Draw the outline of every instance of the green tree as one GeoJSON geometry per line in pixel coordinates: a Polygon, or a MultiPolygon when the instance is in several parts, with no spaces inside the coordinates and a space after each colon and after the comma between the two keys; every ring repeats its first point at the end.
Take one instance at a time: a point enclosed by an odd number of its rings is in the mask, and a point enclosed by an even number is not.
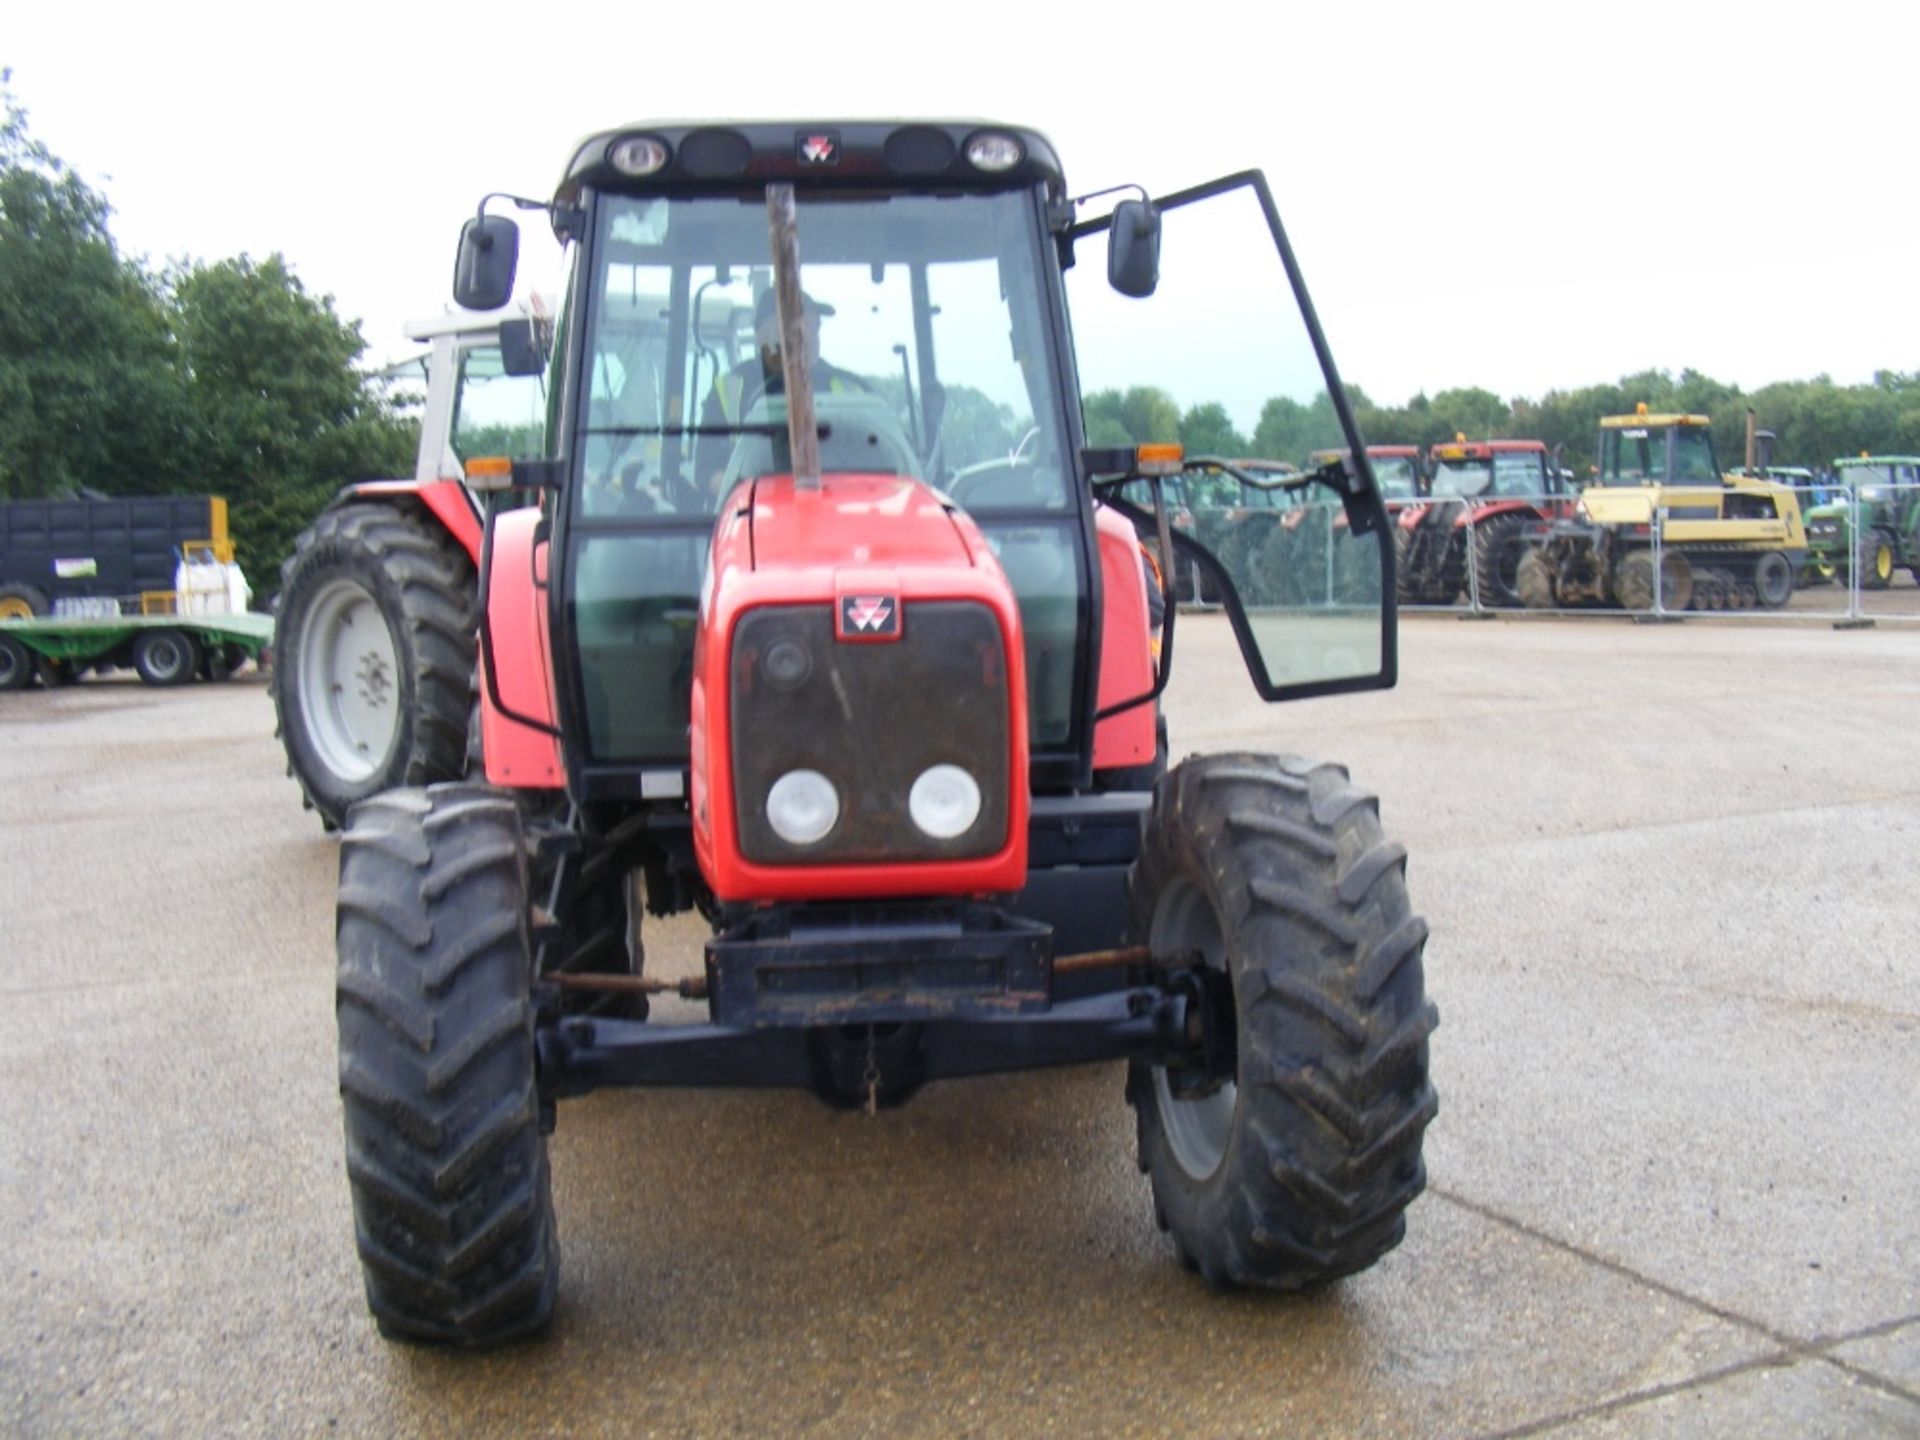
{"type": "Polygon", "coordinates": [[[192,472],[192,458],[179,443],[185,398],[172,351],[163,296],[140,268],[121,259],[108,233],[108,202],[28,132],[27,117],[9,89],[10,71],[0,74],[0,368],[0,498],[30,498],[66,493],[84,484],[116,493],[157,493],[178,488],[192,472]]]}
{"type": "Polygon", "coordinates": [[[1272,397],[1263,406],[1252,442],[1252,452],[1259,458],[1288,462],[1304,468],[1314,450],[1344,448],[1346,440],[1329,395],[1323,391],[1308,405],[1285,396],[1272,397]]]}
{"type": "Polygon", "coordinates": [[[1167,392],[1157,387],[1135,385],[1123,392],[1116,390],[1096,391],[1083,398],[1083,410],[1090,446],[1124,446],[1178,440],[1181,434],[1181,415],[1177,404],[1167,392]]]}
{"type": "Polygon", "coordinates": [[[338,318],[330,297],[310,295],[278,254],[257,263],[246,257],[180,268],[172,278],[173,319],[192,412],[201,487],[226,496],[243,565],[269,588],[296,535],[343,484],[412,472],[414,428],[391,412],[354,365],[365,348],[357,325],[338,318]]]}
{"type": "Polygon", "coordinates": [[[1233,425],[1225,407],[1216,401],[1190,407],[1181,419],[1178,434],[1186,455],[1209,455],[1231,459],[1249,455],[1249,443],[1233,425]]]}

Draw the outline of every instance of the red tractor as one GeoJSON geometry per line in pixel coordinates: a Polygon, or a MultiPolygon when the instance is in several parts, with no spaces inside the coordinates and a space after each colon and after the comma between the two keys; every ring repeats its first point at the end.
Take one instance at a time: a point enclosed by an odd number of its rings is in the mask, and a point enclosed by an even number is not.
{"type": "Polygon", "coordinates": [[[1400,601],[1410,604],[1451,605],[1466,588],[1480,606],[1510,608],[1522,604],[1517,582],[1520,562],[1554,520],[1572,516],[1578,498],[1539,440],[1497,440],[1470,442],[1458,435],[1454,441],[1429,447],[1428,503],[1409,505],[1399,510],[1395,537],[1400,601]]]}
{"type": "MultiPolygon", "coordinates": [[[[1386,500],[1390,516],[1399,514],[1407,503],[1425,494],[1425,481],[1418,446],[1384,444],[1367,446],[1365,451],[1376,482],[1386,500]]],[[[1315,450],[1309,458],[1317,466],[1344,457],[1346,452],[1337,450],[1315,450]]]]}
{"type": "MultiPolygon", "coordinates": [[[[486,1345],[544,1327],[560,1280],[547,1144],[560,1101],[608,1086],[800,1086],[843,1106],[894,1106],[933,1079],[1122,1059],[1156,1214],[1182,1260],[1213,1284],[1300,1288],[1365,1269],[1394,1246],[1423,1181],[1422,1132],[1433,1115],[1420,921],[1372,799],[1339,766],[1252,752],[1169,759],[1157,730],[1178,607],[1157,606],[1148,574],[1185,555],[1214,579],[1258,693],[1272,701],[1391,686],[1396,670],[1391,541],[1382,500],[1365,461],[1245,475],[1331,517],[1288,560],[1346,580],[1285,603],[1167,523],[1163,486],[1185,467],[1178,445],[1087,449],[1077,380],[1227,380],[1273,358],[1273,391],[1353,420],[1263,177],[1255,172],[1079,215],[1050,144],[1033,131],[974,123],[759,124],[625,127],[582,143],[546,211],[571,254],[544,459],[467,465],[468,482],[538,497],[486,512],[479,570],[484,779],[386,791],[349,811],[340,852],[337,1007],[348,1170],[369,1304],[384,1334],[454,1345],[486,1345]],[[640,912],[700,912],[712,930],[699,976],[648,975],[636,940],[640,912]],[[696,316],[715,296],[735,298],[763,327],[751,364],[715,374],[696,316]],[[1264,264],[1219,375],[1194,370],[1177,341],[1218,354],[1218,273],[1250,274],[1264,264]],[[705,1003],[702,1023],[650,1020],[648,998],[666,991],[705,1003]],[[1099,356],[1072,348],[1076,326],[1105,337],[1099,356]]],[[[464,307],[497,308],[512,292],[519,230],[484,208],[461,234],[454,295],[464,307]]]]}

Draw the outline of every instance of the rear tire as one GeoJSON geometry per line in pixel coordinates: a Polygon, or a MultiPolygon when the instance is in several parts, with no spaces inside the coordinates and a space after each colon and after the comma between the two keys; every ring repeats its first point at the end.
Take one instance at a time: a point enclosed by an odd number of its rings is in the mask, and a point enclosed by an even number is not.
{"type": "MultiPolygon", "coordinates": [[[[1638,549],[1627,552],[1615,564],[1612,574],[1613,591],[1618,604],[1627,611],[1650,612],[1655,608],[1653,556],[1651,550],[1638,549]]],[[[1681,612],[1690,608],[1694,590],[1692,568],[1684,556],[1670,550],[1662,553],[1660,607],[1666,613],[1681,612]]]]}
{"type": "Polygon", "coordinates": [[[339,1053],[347,1164],[368,1304],[384,1335],[461,1347],[491,1345],[543,1329],[550,1320],[558,1285],[558,1245],[536,1087],[526,871],[519,813],[510,795],[475,784],[385,793],[354,808],[342,837],[337,928],[339,1053]]]}
{"type": "MultiPolygon", "coordinates": [[[[541,979],[559,975],[641,976],[644,969],[644,946],[639,927],[630,851],[617,844],[601,844],[547,858],[537,856],[530,864],[530,894],[551,919],[551,928],[535,946],[534,974],[541,979]]],[[[637,1021],[648,1018],[651,1003],[643,992],[560,990],[558,1001],[562,1016],[588,1015],[637,1021]]],[[[548,826],[578,832],[571,818],[557,812],[549,818],[548,826]]]]}
{"type": "Polygon", "coordinates": [[[1877,529],[1863,529],[1855,558],[1862,589],[1881,590],[1889,588],[1896,565],[1897,550],[1892,538],[1884,531],[1877,529]]]}
{"type": "Polygon", "coordinates": [[[1397,515],[1393,520],[1392,541],[1395,570],[1396,601],[1402,606],[1420,603],[1420,598],[1413,583],[1409,566],[1413,543],[1412,532],[1400,523],[1397,515]]]}
{"type": "Polygon", "coordinates": [[[25,690],[33,684],[36,673],[36,656],[26,645],[11,636],[0,632],[0,692],[7,692],[25,690]]]}
{"type": "Polygon", "coordinates": [[[200,672],[203,679],[215,682],[222,682],[230,679],[246,664],[248,657],[245,649],[236,645],[224,645],[209,650],[202,660],[200,672]]]}
{"type": "Polygon", "coordinates": [[[47,596],[36,587],[24,583],[11,582],[0,584],[0,621],[41,617],[49,613],[50,604],[47,596]]]}
{"type": "Polygon", "coordinates": [[[194,679],[200,665],[200,648],[191,635],[171,628],[142,631],[133,642],[131,656],[134,669],[145,684],[166,687],[176,686],[194,679]]]}
{"type": "Polygon", "coordinates": [[[299,538],[284,571],[271,687],[289,770],[328,829],[338,828],[352,803],[395,786],[422,786],[463,777],[476,645],[470,622],[476,588],[473,568],[464,549],[441,527],[388,504],[358,501],[327,511],[299,538]]]}
{"type": "Polygon", "coordinates": [[[1216,755],[1187,760],[1160,784],[1129,885],[1131,939],[1161,952],[1195,949],[1232,974],[1238,1052],[1235,1079],[1203,1099],[1175,1098],[1164,1069],[1137,1063],[1129,1071],[1128,1096],[1136,1111],[1141,1163],[1150,1177],[1155,1205],[1182,1258],[1213,1284],[1295,1289],[1359,1272],[1395,1246],[1404,1235],[1404,1210],[1426,1184],[1420,1142],[1438,1107],[1428,1079],[1428,1037],[1438,1019],[1425,997],[1421,954],[1428,929],[1409,909],[1403,875],[1405,851],[1382,836],[1373,797],[1352,787],[1342,767],[1259,755],[1216,755]]]}

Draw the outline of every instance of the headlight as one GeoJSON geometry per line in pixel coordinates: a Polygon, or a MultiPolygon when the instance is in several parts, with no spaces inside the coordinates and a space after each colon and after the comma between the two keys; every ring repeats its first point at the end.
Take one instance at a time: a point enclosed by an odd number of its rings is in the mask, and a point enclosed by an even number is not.
{"type": "Polygon", "coordinates": [[[616,142],[609,147],[608,160],[615,169],[627,176],[644,177],[655,173],[664,167],[669,157],[666,145],[654,137],[641,136],[627,138],[616,142]]]}
{"type": "Polygon", "coordinates": [[[812,670],[812,657],[806,647],[797,641],[783,638],[775,642],[767,651],[762,662],[763,669],[770,683],[779,690],[792,691],[805,682],[812,670]]]}
{"type": "Polygon", "coordinates": [[[816,843],[832,831],[839,818],[840,807],[839,798],[831,782],[818,771],[803,769],[788,772],[773,783],[767,795],[766,812],[769,825],[781,839],[796,846],[816,843]]]}
{"type": "Polygon", "coordinates": [[[962,768],[949,764],[938,764],[924,771],[913,783],[908,798],[909,814],[917,827],[932,838],[944,840],[958,837],[971,828],[980,813],[982,800],[980,788],[972,776],[962,768]]]}
{"type": "Polygon", "coordinates": [[[971,137],[966,146],[967,159],[977,168],[989,172],[1004,172],[1019,164],[1024,157],[1024,147],[1013,136],[992,132],[985,132],[971,137]]]}

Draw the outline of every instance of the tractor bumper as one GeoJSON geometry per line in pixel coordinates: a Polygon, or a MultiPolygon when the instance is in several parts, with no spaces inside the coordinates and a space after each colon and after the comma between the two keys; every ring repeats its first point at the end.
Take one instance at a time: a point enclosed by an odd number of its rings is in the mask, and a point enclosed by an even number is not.
{"type": "Polygon", "coordinates": [[[843,1100],[879,1075],[891,1094],[902,1097],[932,1080],[1125,1059],[1169,1066],[1194,1086],[1232,1072],[1233,1010],[1225,974],[1178,959],[1121,966],[1127,984],[1092,996],[1055,1002],[1050,928],[978,902],[925,902],[909,905],[775,907],[755,912],[708,944],[709,1023],[680,1025],[540,1015],[536,1032],[543,1103],[608,1087],[800,1087],[843,1100]]]}

